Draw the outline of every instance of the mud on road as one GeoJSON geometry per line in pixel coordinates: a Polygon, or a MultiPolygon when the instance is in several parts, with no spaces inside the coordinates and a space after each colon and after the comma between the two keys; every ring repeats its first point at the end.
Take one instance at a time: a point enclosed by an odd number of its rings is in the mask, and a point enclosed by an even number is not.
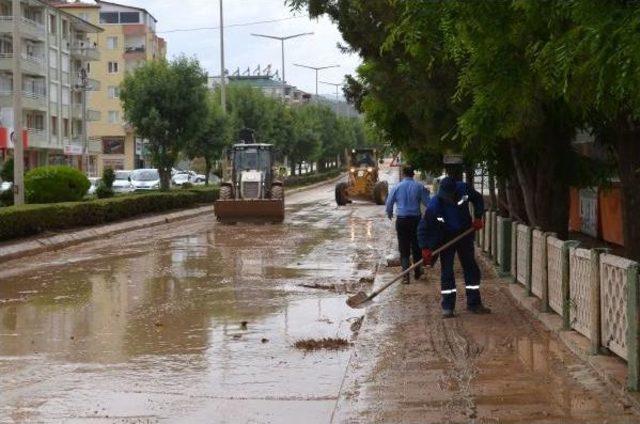
{"type": "Polygon", "coordinates": [[[637,412],[623,402],[588,368],[521,310],[502,289],[489,268],[484,267],[483,296],[495,314],[477,317],[462,312],[456,320],[440,320],[438,270],[431,270],[426,279],[407,286],[399,285],[382,294],[366,311],[349,309],[344,302],[349,292],[382,284],[399,269],[384,266],[396,247],[394,232],[381,207],[362,202],[336,209],[331,184],[287,196],[287,218],[283,225],[218,225],[212,215],[125,234],[3,264],[0,273],[0,423],[248,423],[370,423],[374,422],[405,423],[639,423],[637,412]],[[347,340],[346,349],[299,350],[296,341],[347,340]]]}
{"type": "Polygon", "coordinates": [[[381,259],[376,245],[387,225],[380,207],[364,203],[338,209],[333,202],[333,185],[327,185],[289,195],[287,202],[287,217],[284,225],[219,225],[212,215],[125,234],[3,264],[0,275],[0,422],[32,423],[37,422],[185,422],[298,422],[303,415],[306,422],[326,422],[334,407],[352,349],[301,351],[294,347],[296,341],[308,339],[353,339],[352,326],[365,312],[350,310],[345,304],[345,293],[371,283],[377,262],[381,259]]]}

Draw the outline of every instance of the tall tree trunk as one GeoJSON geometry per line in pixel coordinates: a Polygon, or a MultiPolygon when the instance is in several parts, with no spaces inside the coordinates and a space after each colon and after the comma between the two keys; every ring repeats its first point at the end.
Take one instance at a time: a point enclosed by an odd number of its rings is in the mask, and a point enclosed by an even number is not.
{"type": "Polygon", "coordinates": [[[209,158],[206,157],[204,158],[205,162],[205,185],[208,186],[209,184],[209,176],[211,172],[212,166],[211,160],[209,158]]]}
{"type": "Polygon", "coordinates": [[[509,209],[509,217],[515,220],[522,222],[526,222],[526,212],[523,198],[520,186],[518,184],[516,177],[513,176],[506,180],[506,193],[507,201],[509,209]]]}
{"type": "Polygon", "coordinates": [[[640,223],[637,219],[640,215],[640,164],[640,123],[630,122],[626,119],[619,119],[616,128],[615,148],[617,157],[619,177],[621,182],[623,235],[626,255],[632,260],[640,261],[640,223]]]}
{"type": "Polygon", "coordinates": [[[170,189],[171,181],[171,168],[164,168],[162,167],[158,169],[158,170],[160,178],[160,189],[163,191],[167,191],[170,189]]]}
{"type": "Polygon", "coordinates": [[[506,180],[503,178],[497,178],[497,207],[500,216],[505,217],[509,216],[509,204],[507,199],[506,180]]]}
{"type": "Polygon", "coordinates": [[[530,225],[537,226],[537,221],[535,212],[534,197],[534,188],[531,179],[528,175],[527,169],[525,169],[525,165],[520,157],[520,153],[513,140],[511,143],[511,154],[517,178],[518,185],[520,187],[527,216],[527,220],[530,225]]]}
{"type": "Polygon", "coordinates": [[[569,206],[569,186],[566,176],[566,163],[562,160],[570,157],[570,137],[566,134],[549,128],[544,134],[540,142],[536,144],[534,149],[525,153],[521,151],[513,143],[511,148],[513,162],[523,198],[529,225],[557,233],[560,238],[566,238],[568,234],[569,206]]]}

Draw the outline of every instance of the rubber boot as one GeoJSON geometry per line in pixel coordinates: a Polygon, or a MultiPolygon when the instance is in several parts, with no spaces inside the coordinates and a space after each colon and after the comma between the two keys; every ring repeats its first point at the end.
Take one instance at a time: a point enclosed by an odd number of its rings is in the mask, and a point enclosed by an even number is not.
{"type": "MultiPolygon", "coordinates": [[[[401,260],[401,264],[403,271],[406,271],[410,266],[410,259],[407,257],[402,257],[401,260]]],[[[408,273],[404,276],[403,280],[403,284],[410,284],[410,273],[408,273]]]]}

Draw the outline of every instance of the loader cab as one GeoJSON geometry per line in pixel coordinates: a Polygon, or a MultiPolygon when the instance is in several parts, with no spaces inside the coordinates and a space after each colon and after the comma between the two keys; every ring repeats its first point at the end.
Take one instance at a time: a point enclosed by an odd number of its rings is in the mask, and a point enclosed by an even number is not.
{"type": "Polygon", "coordinates": [[[236,198],[249,199],[256,199],[265,198],[269,193],[274,180],[273,161],[273,145],[253,143],[255,144],[237,144],[232,147],[232,161],[233,165],[232,176],[236,198]]]}

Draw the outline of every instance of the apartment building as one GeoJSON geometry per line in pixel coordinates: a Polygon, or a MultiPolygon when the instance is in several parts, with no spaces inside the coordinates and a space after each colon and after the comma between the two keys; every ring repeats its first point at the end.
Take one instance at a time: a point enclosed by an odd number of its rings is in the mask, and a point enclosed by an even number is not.
{"type": "MultiPolygon", "coordinates": [[[[102,30],[98,27],[40,0],[22,0],[21,5],[20,33],[22,42],[21,55],[23,117],[25,140],[25,169],[46,165],[65,164],[72,165],[90,174],[97,172],[97,158],[100,152],[100,145],[83,137],[83,119],[99,119],[99,112],[92,110],[84,110],[83,93],[88,90],[100,88],[98,82],[86,78],[84,71],[100,57],[95,44],[88,39],[89,33],[94,36],[102,30]]],[[[14,89],[13,78],[13,16],[11,0],[0,0],[0,160],[4,160],[13,153],[9,134],[13,131],[13,116],[12,97],[14,89]]]]}
{"type": "Polygon", "coordinates": [[[102,150],[98,163],[99,172],[108,167],[114,169],[131,169],[150,166],[144,140],[135,136],[133,128],[124,121],[123,112],[119,98],[119,87],[126,73],[134,70],[144,62],[166,57],[166,41],[156,35],[156,19],[145,9],[111,2],[95,0],[95,3],[74,2],[57,4],[58,8],[100,27],[105,31],[95,35],[93,39],[99,47],[101,60],[91,64],[88,74],[92,78],[98,79],[101,84],[101,90],[90,93],[89,106],[101,113],[101,120],[90,122],[88,132],[91,139],[100,140],[102,150]]]}

